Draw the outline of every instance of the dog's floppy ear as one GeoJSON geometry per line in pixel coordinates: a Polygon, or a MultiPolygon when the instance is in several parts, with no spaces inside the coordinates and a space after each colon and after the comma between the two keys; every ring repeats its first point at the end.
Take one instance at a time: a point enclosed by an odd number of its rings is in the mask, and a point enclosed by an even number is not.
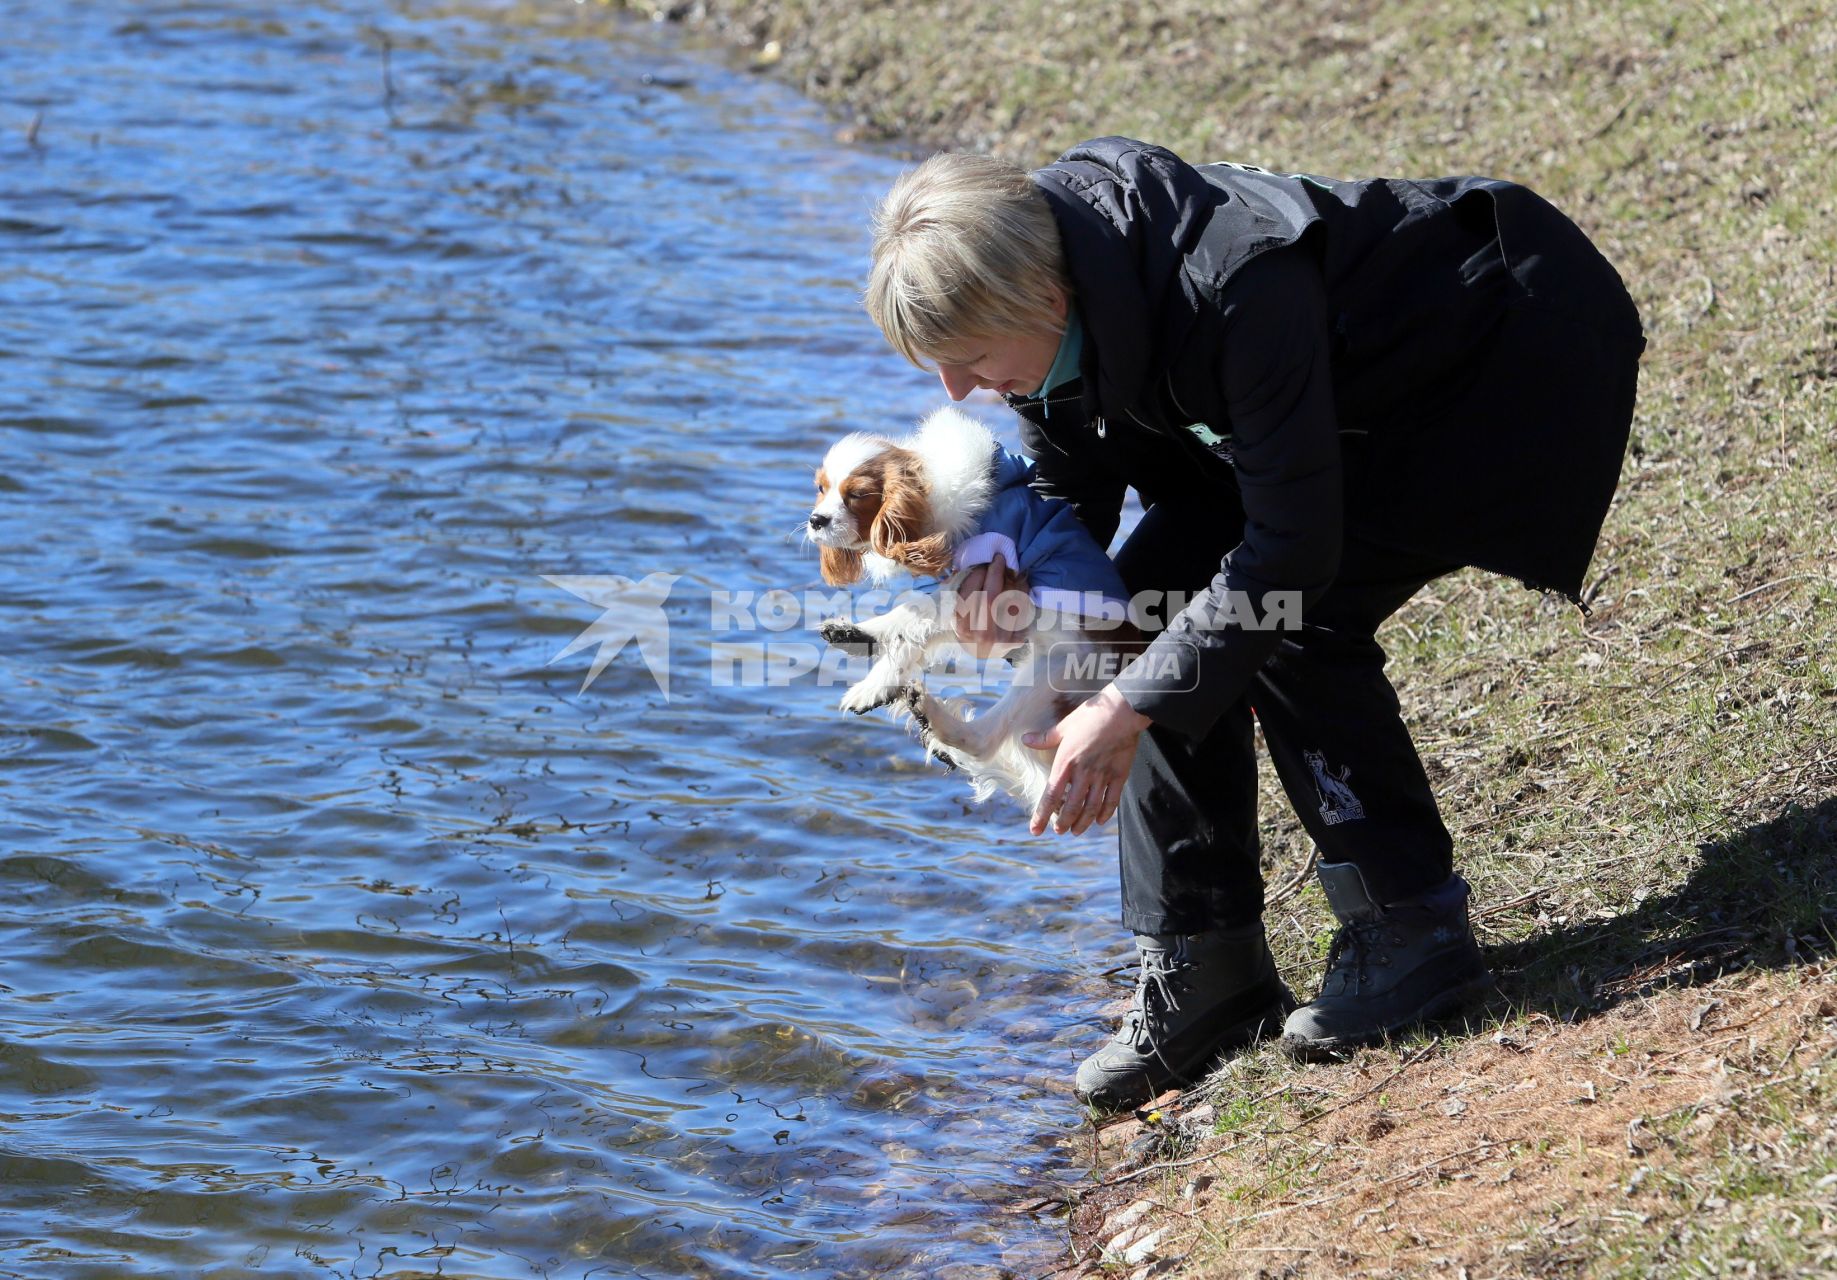
{"type": "Polygon", "coordinates": [[[904,566],[916,574],[940,578],[948,572],[954,551],[949,537],[941,532],[925,533],[933,523],[931,509],[918,462],[915,458],[896,473],[888,476],[881,507],[870,529],[869,542],[875,552],[904,566]]]}
{"type": "Polygon", "coordinates": [[[884,541],[878,536],[882,527],[877,524],[875,530],[874,548],[877,553],[902,565],[917,575],[931,577],[944,577],[949,571],[953,553],[948,537],[942,534],[934,534],[924,538],[907,541],[884,541]]]}
{"type": "Polygon", "coordinates": [[[833,586],[846,586],[859,582],[864,571],[861,552],[854,550],[824,546],[819,548],[821,576],[826,583],[833,586]]]}

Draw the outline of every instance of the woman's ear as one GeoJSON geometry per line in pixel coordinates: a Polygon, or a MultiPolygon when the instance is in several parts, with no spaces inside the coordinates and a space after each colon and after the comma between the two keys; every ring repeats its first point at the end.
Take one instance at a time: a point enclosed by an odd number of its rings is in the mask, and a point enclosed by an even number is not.
{"type": "Polygon", "coordinates": [[[826,583],[833,586],[847,586],[859,582],[862,576],[863,568],[861,553],[854,550],[824,546],[820,548],[820,560],[821,576],[826,583]]]}

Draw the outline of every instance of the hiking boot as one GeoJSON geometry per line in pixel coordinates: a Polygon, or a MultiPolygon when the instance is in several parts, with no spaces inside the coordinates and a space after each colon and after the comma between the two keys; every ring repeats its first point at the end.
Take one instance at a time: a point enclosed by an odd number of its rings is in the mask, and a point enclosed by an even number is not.
{"type": "Polygon", "coordinates": [[[1275,1034],[1295,1002],[1278,977],[1259,921],[1241,928],[1190,935],[1136,935],[1140,969],[1134,998],[1111,1042],[1079,1066],[1073,1085],[1078,1098],[1094,1106],[1114,1111],[1136,1106],[1171,1085],[1203,1073],[1220,1053],[1275,1034]]]}
{"type": "Polygon", "coordinates": [[[1294,1057],[1315,1060],[1334,1057],[1354,1047],[1379,1041],[1410,1026],[1454,1014],[1485,993],[1492,983],[1467,919],[1468,884],[1457,875],[1419,897],[1381,907],[1372,897],[1356,864],[1322,864],[1317,868],[1331,908],[1343,925],[1333,941],[1319,997],[1290,1014],[1283,1029],[1282,1047],[1294,1057]]]}

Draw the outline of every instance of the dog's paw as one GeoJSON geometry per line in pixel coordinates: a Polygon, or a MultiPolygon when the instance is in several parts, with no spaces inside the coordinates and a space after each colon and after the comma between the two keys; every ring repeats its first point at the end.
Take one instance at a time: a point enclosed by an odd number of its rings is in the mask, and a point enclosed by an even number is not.
{"type": "Polygon", "coordinates": [[[875,639],[859,626],[838,618],[825,620],[816,629],[826,644],[857,656],[873,656],[875,639]]]}
{"type": "Polygon", "coordinates": [[[864,681],[850,688],[839,703],[839,709],[859,715],[891,704],[899,700],[902,690],[898,685],[886,685],[870,681],[864,681]]]}
{"type": "Polygon", "coordinates": [[[959,767],[959,760],[933,734],[930,719],[925,710],[927,695],[921,687],[914,685],[901,689],[897,700],[910,717],[918,731],[920,741],[926,752],[928,758],[936,760],[944,765],[947,772],[955,772],[959,767]]]}
{"type": "Polygon", "coordinates": [[[950,754],[947,749],[931,741],[926,741],[926,746],[929,758],[937,761],[943,764],[947,772],[956,772],[959,767],[958,761],[950,754]]]}
{"type": "Polygon", "coordinates": [[[921,732],[929,735],[931,728],[930,721],[924,709],[926,702],[925,692],[918,686],[910,685],[896,691],[896,698],[921,732]]]}

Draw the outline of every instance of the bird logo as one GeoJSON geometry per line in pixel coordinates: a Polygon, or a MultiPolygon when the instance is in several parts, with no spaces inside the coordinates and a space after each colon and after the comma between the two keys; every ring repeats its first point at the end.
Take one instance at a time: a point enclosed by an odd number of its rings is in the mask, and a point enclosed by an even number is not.
{"type": "Polygon", "coordinates": [[[669,620],[663,606],[679,574],[653,573],[636,582],[620,575],[541,575],[546,581],[603,610],[600,616],[549,660],[548,666],[595,644],[597,651],[579,690],[583,693],[625,647],[634,643],[654,682],[667,701],[670,692],[669,651],[669,620]]]}

